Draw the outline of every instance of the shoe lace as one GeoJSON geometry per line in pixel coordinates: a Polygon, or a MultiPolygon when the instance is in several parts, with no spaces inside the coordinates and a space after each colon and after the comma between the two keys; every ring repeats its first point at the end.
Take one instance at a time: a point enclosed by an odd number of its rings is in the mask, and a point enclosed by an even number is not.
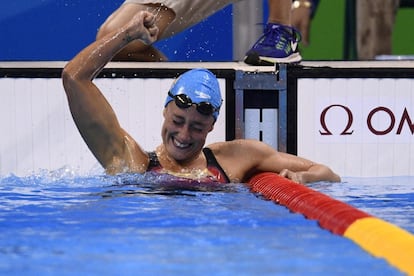
{"type": "Polygon", "coordinates": [[[266,46],[273,46],[276,44],[274,43],[281,45],[279,46],[285,45],[289,41],[300,42],[301,38],[300,32],[296,29],[292,27],[283,25],[273,24],[270,23],[265,26],[265,28],[264,32],[262,36],[259,40],[261,45],[266,46]]]}

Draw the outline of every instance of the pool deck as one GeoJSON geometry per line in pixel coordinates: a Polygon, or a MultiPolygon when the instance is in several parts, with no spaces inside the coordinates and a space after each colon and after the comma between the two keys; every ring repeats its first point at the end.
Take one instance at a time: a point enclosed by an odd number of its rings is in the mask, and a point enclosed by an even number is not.
{"type": "MultiPolygon", "coordinates": [[[[131,68],[144,69],[148,68],[167,69],[181,69],[203,67],[211,69],[230,69],[246,71],[270,72],[274,71],[274,66],[251,66],[239,61],[235,61],[233,62],[111,62],[104,68],[131,68]]],[[[388,61],[303,61],[298,64],[299,66],[308,67],[319,67],[342,68],[414,68],[414,60],[390,60],[388,61]]],[[[11,68],[62,68],[66,65],[67,61],[7,61],[5,62],[0,62],[0,69],[11,68]]]]}

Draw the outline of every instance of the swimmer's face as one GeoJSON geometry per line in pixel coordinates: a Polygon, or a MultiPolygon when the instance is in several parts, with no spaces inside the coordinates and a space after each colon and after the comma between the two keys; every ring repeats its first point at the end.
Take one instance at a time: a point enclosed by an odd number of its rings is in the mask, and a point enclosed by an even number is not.
{"type": "Polygon", "coordinates": [[[178,107],[174,102],[170,102],[163,111],[164,121],[162,128],[162,136],[163,142],[169,156],[178,162],[183,163],[190,162],[194,159],[197,158],[205,143],[208,133],[213,130],[214,120],[213,116],[209,115],[203,115],[197,111],[195,105],[184,109],[178,107]]]}

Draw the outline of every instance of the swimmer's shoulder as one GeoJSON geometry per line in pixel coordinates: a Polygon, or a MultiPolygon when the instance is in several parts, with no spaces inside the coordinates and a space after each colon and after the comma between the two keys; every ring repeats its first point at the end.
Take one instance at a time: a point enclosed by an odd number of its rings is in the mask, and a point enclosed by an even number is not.
{"type": "Polygon", "coordinates": [[[244,150],[253,149],[259,146],[260,146],[261,142],[256,140],[250,139],[234,139],[236,140],[221,142],[217,142],[210,144],[206,147],[211,149],[215,154],[224,153],[228,152],[231,153],[235,150],[242,149],[244,150]]]}

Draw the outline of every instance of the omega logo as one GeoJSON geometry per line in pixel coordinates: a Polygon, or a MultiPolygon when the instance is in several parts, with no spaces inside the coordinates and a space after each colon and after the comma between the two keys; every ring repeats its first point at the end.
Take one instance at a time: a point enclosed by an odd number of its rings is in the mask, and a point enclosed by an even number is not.
{"type": "MultiPolygon", "coordinates": [[[[414,126],[406,107],[401,115],[397,117],[392,110],[388,108],[383,106],[379,106],[371,110],[368,115],[366,121],[368,130],[375,135],[386,135],[390,133],[394,130],[398,117],[398,126],[396,130],[396,134],[400,135],[403,129],[404,125],[407,125],[411,133],[414,134],[414,126]],[[389,125],[384,128],[386,129],[377,129],[373,124],[373,118],[378,114],[383,114],[389,118],[389,125]]],[[[326,116],[329,111],[333,108],[338,108],[343,109],[347,116],[347,122],[344,123],[344,128],[340,135],[352,135],[354,132],[352,125],[354,121],[354,117],[352,112],[350,108],[346,106],[338,104],[328,105],[321,113],[320,118],[320,123],[323,130],[319,131],[321,135],[333,135],[328,126],[326,122],[326,116]]]]}

